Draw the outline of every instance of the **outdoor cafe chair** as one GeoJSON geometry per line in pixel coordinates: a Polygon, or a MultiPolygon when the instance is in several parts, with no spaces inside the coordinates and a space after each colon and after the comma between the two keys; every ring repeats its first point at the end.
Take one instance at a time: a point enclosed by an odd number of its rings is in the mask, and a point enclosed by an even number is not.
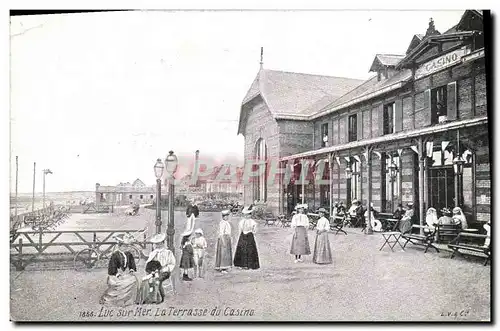
{"type": "Polygon", "coordinates": [[[404,246],[402,245],[400,241],[403,235],[407,234],[408,233],[412,230],[412,225],[410,220],[401,220],[399,223],[399,231],[389,231],[381,232],[383,239],[384,237],[384,242],[382,246],[380,247],[379,251],[381,251],[385,246],[386,245],[390,248],[393,253],[394,251],[393,249],[397,243],[398,244],[404,251],[404,246]]]}

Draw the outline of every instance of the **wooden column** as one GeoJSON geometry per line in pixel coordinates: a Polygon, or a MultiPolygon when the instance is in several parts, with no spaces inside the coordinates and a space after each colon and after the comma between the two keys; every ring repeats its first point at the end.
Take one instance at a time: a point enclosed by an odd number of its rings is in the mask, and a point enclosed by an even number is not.
{"type": "MultiPolygon", "coordinates": [[[[419,223],[422,227],[423,226],[424,204],[424,165],[425,159],[424,142],[422,137],[419,137],[418,143],[419,159],[419,223]]],[[[420,234],[423,234],[423,230],[421,227],[420,232],[420,234]]]]}
{"type": "Polygon", "coordinates": [[[368,218],[366,221],[367,223],[365,233],[366,234],[368,235],[373,234],[373,230],[371,224],[371,213],[372,191],[372,150],[371,146],[366,148],[367,174],[367,194],[368,192],[367,199],[368,218]]]}
{"type": "Polygon", "coordinates": [[[329,165],[329,214],[331,217],[333,210],[333,201],[332,203],[333,197],[333,153],[329,153],[328,163],[329,165]]]}

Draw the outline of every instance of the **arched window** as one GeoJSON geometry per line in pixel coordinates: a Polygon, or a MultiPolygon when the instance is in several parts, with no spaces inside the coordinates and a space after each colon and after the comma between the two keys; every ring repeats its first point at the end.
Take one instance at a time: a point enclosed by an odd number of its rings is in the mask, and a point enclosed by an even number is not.
{"type": "MultiPolygon", "coordinates": [[[[260,161],[265,161],[265,170],[259,177],[254,179],[253,184],[254,185],[253,190],[253,201],[259,201],[263,202],[267,201],[267,183],[266,176],[268,165],[268,154],[267,145],[264,139],[260,138],[256,143],[254,153],[256,164],[260,161]]],[[[254,169],[256,170],[258,166],[254,169]]]]}

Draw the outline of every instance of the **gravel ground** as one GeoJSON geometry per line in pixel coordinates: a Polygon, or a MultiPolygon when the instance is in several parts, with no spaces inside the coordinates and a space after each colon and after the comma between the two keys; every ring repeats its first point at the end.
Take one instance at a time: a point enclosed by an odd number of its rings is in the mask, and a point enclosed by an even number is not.
{"type": "MultiPolygon", "coordinates": [[[[209,245],[205,279],[196,279],[192,282],[175,281],[177,295],[170,294],[162,305],[134,306],[125,308],[103,307],[97,303],[106,286],[106,268],[101,268],[86,272],[77,272],[61,263],[60,270],[38,270],[36,265],[23,272],[11,271],[11,319],[17,321],[187,321],[241,320],[292,321],[486,321],[491,320],[490,305],[490,265],[485,267],[478,261],[449,258],[450,253],[430,251],[424,255],[422,248],[409,245],[405,251],[399,249],[378,251],[384,240],[378,233],[368,237],[356,229],[348,229],[348,236],[329,234],[335,262],[331,265],[316,265],[311,262],[313,256],[307,256],[304,263],[294,264],[289,251],[292,234],[290,229],[260,225],[256,238],[260,256],[261,269],[253,271],[234,270],[224,275],[213,271],[217,227],[220,213],[202,213],[195,226],[203,229],[209,245]]],[[[140,228],[146,225],[154,231],[154,211],[144,209],[139,217],[127,217],[123,215],[76,215],[61,228],[140,228]]],[[[176,212],[176,234],[183,230],[185,217],[182,212],[176,212]]],[[[237,245],[236,227],[238,219],[233,219],[233,248],[237,245]]],[[[309,239],[312,250],[316,234],[309,230],[309,239]]],[[[177,247],[180,238],[176,235],[177,247]]]]}

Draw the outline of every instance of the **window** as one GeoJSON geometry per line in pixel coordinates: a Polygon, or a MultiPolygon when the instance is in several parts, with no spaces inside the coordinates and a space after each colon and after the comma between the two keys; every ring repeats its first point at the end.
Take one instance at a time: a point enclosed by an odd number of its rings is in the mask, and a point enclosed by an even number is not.
{"type": "Polygon", "coordinates": [[[140,199],[142,200],[143,199],[143,195],[140,195],[140,199]]]}
{"type": "Polygon", "coordinates": [[[348,142],[358,141],[357,140],[357,116],[356,114],[354,115],[349,116],[348,123],[348,142]]]}
{"type": "Polygon", "coordinates": [[[353,161],[355,162],[351,162],[351,169],[352,173],[350,181],[351,201],[354,199],[360,199],[360,166],[359,162],[353,161]]]}
{"type": "Polygon", "coordinates": [[[436,124],[444,122],[447,120],[447,86],[445,85],[431,90],[431,123],[436,124]]]}
{"type": "Polygon", "coordinates": [[[383,126],[384,124],[383,130],[383,134],[385,135],[394,133],[395,123],[395,103],[391,103],[384,106],[383,115],[383,126]]]}
{"type": "Polygon", "coordinates": [[[153,199],[153,195],[150,195],[150,199],[153,199]]]}
{"type": "Polygon", "coordinates": [[[254,164],[254,170],[258,170],[260,166],[264,166],[264,170],[261,175],[257,178],[254,177],[253,190],[254,188],[253,201],[260,201],[265,202],[267,199],[267,184],[266,175],[268,168],[268,160],[267,162],[268,155],[268,151],[266,141],[261,138],[257,141],[254,152],[255,160],[260,162],[264,161],[264,164],[254,164]]]}
{"type": "Polygon", "coordinates": [[[322,139],[321,143],[321,147],[327,147],[328,145],[328,123],[325,123],[321,125],[321,139],[322,139]]]}
{"type": "Polygon", "coordinates": [[[400,169],[398,169],[400,162],[398,155],[396,153],[384,154],[385,162],[385,166],[384,170],[382,174],[382,207],[383,211],[389,212],[393,212],[397,206],[397,203],[401,203],[400,198],[399,186],[401,180],[400,169]],[[391,174],[391,164],[393,169],[391,174]]]}
{"type": "Polygon", "coordinates": [[[132,199],[132,195],[129,195],[129,199],[132,199]]]}

